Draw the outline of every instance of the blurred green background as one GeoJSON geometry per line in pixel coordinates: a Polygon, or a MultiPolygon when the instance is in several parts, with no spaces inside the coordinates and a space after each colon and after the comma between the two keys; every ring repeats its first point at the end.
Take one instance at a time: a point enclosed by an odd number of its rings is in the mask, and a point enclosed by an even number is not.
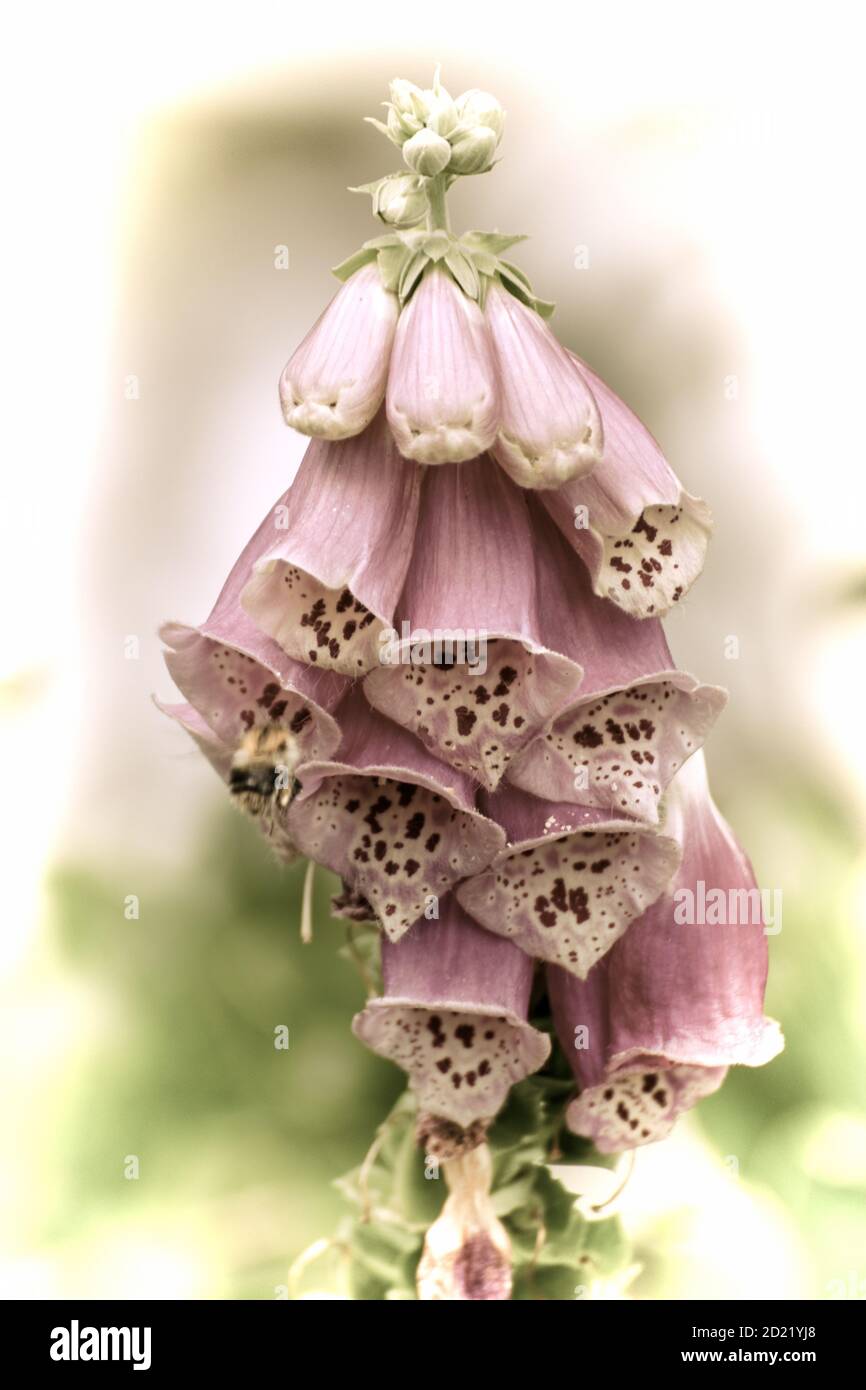
{"type": "MultiPolygon", "coordinates": [[[[641,413],[687,486],[711,502],[717,526],[705,574],[667,629],[678,662],[732,694],[707,750],[716,797],[752,856],[762,885],[783,890],[783,930],[772,938],[768,1011],[783,1023],[788,1049],[763,1071],[739,1071],[665,1142],[641,1153],[620,1207],[636,1251],[630,1276],[610,1297],[866,1298],[866,748],[857,732],[864,659],[863,475],[858,411],[863,219],[850,180],[862,117],[859,79],[844,80],[849,54],[793,11],[786,15],[787,66],[777,67],[775,24],[734,3],[709,43],[688,5],[569,15],[540,6],[516,28],[464,17],[461,41],[425,16],[402,16],[400,33],[346,8],[340,28],[253,5],[238,22],[212,8],[207,30],[166,12],[119,45],[132,14],[116,6],[89,51],[72,31],[40,57],[53,98],[35,116],[20,159],[29,208],[9,300],[20,319],[10,438],[18,466],[3,547],[11,603],[0,706],[10,804],[2,950],[3,1132],[0,1138],[0,1272],[6,1296],[281,1297],[290,1262],[341,1218],[333,1179],[359,1162],[403,1083],[397,1071],[365,1053],[348,1029],[364,991],[339,951],[346,931],[328,918],[326,875],[318,876],[314,943],[299,942],[300,869],[279,870],[247,826],[224,806],[216,778],[150,703],[150,691],[171,697],[155,633],[162,618],[203,619],[245,538],[290,480],[304,447],[280,422],[275,384],[282,365],[335,288],[328,269],[376,231],[367,202],[344,191],[397,166],[398,156],[360,118],[376,112],[392,75],[427,83],[438,60],[450,91],[487,86],[509,111],[501,166],[451,195],[453,224],[530,233],[518,256],[538,293],[558,301],[553,328],[641,413]],[[55,345],[48,401],[40,361],[55,345]],[[289,1028],[289,1050],[274,1049],[276,1026],[289,1028]],[[65,251],[54,245],[62,200],[65,251]]],[[[308,1288],[333,1288],[333,1270],[311,1268],[308,1288]]]]}

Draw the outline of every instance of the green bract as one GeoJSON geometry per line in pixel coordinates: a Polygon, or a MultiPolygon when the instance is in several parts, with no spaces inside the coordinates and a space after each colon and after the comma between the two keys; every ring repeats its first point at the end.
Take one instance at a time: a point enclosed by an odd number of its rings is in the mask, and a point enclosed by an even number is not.
{"type": "MultiPolygon", "coordinates": [[[[578,1299],[589,1296],[593,1281],[616,1274],[626,1263],[628,1249],[617,1217],[588,1221],[575,1206],[575,1199],[551,1173],[547,1165],[554,1149],[557,1163],[570,1161],[558,1151],[564,1096],[572,1087],[558,1088],[551,1077],[535,1077],[515,1086],[505,1107],[489,1131],[488,1139],[494,1164],[492,1203],[510,1238],[514,1262],[513,1299],[520,1301],[578,1299]]],[[[415,1133],[415,1102],[406,1091],[381,1126],[373,1157],[336,1184],[358,1213],[343,1224],[337,1239],[349,1258],[352,1296],[364,1300],[415,1299],[415,1274],[427,1229],[439,1214],[447,1188],[434,1163],[418,1149],[415,1133]]],[[[571,1161],[607,1165],[585,1142],[582,1153],[571,1161]]]]}
{"type": "Polygon", "coordinates": [[[471,231],[458,238],[446,231],[407,230],[397,231],[370,240],[332,271],[343,282],[364,265],[376,260],[384,286],[398,295],[401,305],[405,304],[430,265],[442,263],[464,293],[483,307],[486,284],[497,277],[506,289],[546,319],[553,313],[554,304],[536,296],[523,272],[499,254],[526,238],[522,236],[471,231]]]}

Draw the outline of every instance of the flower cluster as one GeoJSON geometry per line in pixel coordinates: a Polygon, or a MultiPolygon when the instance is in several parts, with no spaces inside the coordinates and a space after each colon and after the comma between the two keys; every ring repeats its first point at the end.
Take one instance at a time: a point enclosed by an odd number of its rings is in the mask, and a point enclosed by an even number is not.
{"type": "Polygon", "coordinates": [[[417,175],[431,178],[444,173],[453,176],[483,173],[490,169],[503,132],[505,115],[499,103],[488,93],[472,88],[454,101],[441,84],[437,68],[432,89],[423,90],[407,80],[396,80],[391,84],[387,123],[367,118],[401,149],[405,163],[417,175]]]}
{"type": "Polygon", "coordinates": [[[701,749],[726,697],[677,667],[659,621],[700,575],[711,525],[707,506],[682,488],[647,429],[584,362],[557,341],[524,275],[501,255],[518,237],[450,233],[443,195],[452,179],[488,169],[502,133],[503,113],[493,98],[473,90],[454,102],[437,81],[429,91],[395,81],[384,130],[412,170],[369,185],[376,213],[398,230],[368,243],[337,270],[344,284],[283,369],[279,391],[287,424],[313,438],[294,481],[245,547],[205,623],[164,627],[168,668],[186,703],[165,707],[196,740],[238,806],[255,819],[283,861],[302,855],[341,877],[333,915],[380,927],[383,989],[354,1020],[356,1036],[407,1072],[427,1145],[443,1144],[451,1195],[420,1263],[421,1297],[508,1297],[508,1240],[488,1204],[489,1163],[475,1154],[513,1085],[548,1064],[552,1037],[535,1023],[539,999],[549,1001],[558,1048],[576,1079],[566,1122],[605,1154],[663,1138],[682,1111],[719,1086],[730,1064],[761,1065],[782,1046],[777,1026],[762,1016],[767,940],[759,914],[738,925],[678,924],[673,895],[700,882],[747,896],[756,889],[750,866],[709,796],[701,749]]]}

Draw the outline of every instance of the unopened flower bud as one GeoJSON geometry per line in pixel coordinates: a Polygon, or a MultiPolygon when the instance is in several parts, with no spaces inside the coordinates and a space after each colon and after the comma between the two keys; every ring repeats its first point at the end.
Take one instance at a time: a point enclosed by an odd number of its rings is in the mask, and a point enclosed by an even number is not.
{"type": "Polygon", "coordinates": [[[425,114],[425,102],[424,95],[417,85],[405,79],[396,79],[390,83],[389,92],[392,107],[397,114],[412,126],[412,134],[424,124],[425,114]]]}
{"type": "Polygon", "coordinates": [[[479,89],[471,89],[457,98],[456,109],[461,125],[469,127],[480,125],[490,127],[500,139],[503,132],[505,117],[505,112],[494,96],[479,89]]]}
{"type": "Polygon", "coordinates": [[[415,225],[426,215],[427,203],[420,177],[408,174],[383,179],[377,192],[374,211],[386,224],[396,227],[410,227],[415,225]]]}
{"type": "Polygon", "coordinates": [[[449,93],[441,87],[437,90],[426,90],[423,95],[426,110],[425,115],[425,124],[427,128],[447,137],[454,130],[458,123],[458,118],[455,104],[449,93]]]}
{"type": "Polygon", "coordinates": [[[390,138],[396,145],[401,146],[414,134],[422,128],[422,123],[414,118],[403,115],[393,107],[388,110],[387,123],[387,131],[390,138]]]}
{"type": "Polygon", "coordinates": [[[489,1149],[484,1144],[443,1164],[450,1193],[439,1217],[428,1230],[417,1272],[418,1298],[422,1301],[506,1301],[510,1298],[512,1283],[512,1252],[508,1234],[495,1214],[490,1197],[492,1167],[489,1149]]]}
{"type": "Polygon", "coordinates": [[[403,144],[403,156],[406,163],[415,173],[427,177],[435,176],[445,169],[451,157],[451,147],[446,139],[434,131],[424,128],[403,144]]]}
{"type": "Polygon", "coordinates": [[[461,133],[453,140],[451,157],[448,167],[450,172],[466,175],[485,172],[490,166],[498,144],[498,136],[491,127],[483,125],[478,125],[461,133]]]}

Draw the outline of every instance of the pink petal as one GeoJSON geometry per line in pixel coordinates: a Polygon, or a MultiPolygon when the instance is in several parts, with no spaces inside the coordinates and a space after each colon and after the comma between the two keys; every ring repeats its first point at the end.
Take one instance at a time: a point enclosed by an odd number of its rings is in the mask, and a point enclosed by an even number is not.
{"type": "Polygon", "coordinates": [[[388,937],[397,941],[428,907],[460,879],[487,866],[505,841],[502,830],[474,808],[474,788],[470,779],[437,761],[408,733],[371,712],[359,691],[340,709],[345,738],[334,760],[313,762],[297,769],[302,788],[289,810],[289,824],[297,844],[306,855],[332,869],[372,905],[388,937]]]}
{"type": "Polygon", "coordinates": [[[389,374],[386,399],[388,420],[401,453],[406,457],[427,464],[453,463],[472,458],[486,450],[495,438],[499,420],[499,391],[492,352],[483,315],[477,304],[466,297],[446,271],[437,267],[426,273],[399,318],[389,374]]]}
{"type": "Polygon", "coordinates": [[[421,471],[399,459],[382,415],[359,438],[340,444],[315,441],[309,448],[287,498],[285,513],[273,516],[270,536],[261,539],[252,577],[242,593],[243,606],[254,622],[293,658],[354,677],[378,663],[381,631],[390,625],[410,560],[419,504],[421,471]]]}
{"type": "Polygon", "coordinates": [[[398,613],[397,631],[414,634],[396,645],[390,662],[369,673],[363,687],[372,705],[417,734],[434,754],[491,789],[497,786],[510,761],[559,710],[582,678],[578,660],[549,649],[557,635],[556,625],[541,619],[534,571],[533,536],[524,496],[485,455],[473,461],[431,472],[426,479],[414,551],[398,613]],[[468,650],[475,664],[435,665],[420,644],[425,634],[428,638],[452,634],[482,641],[468,650]]]}
{"type": "Polygon", "coordinates": [[[601,964],[582,982],[558,970],[549,971],[549,988],[559,1035],[582,1090],[567,1112],[570,1126],[607,1152],[665,1137],[679,1113],[719,1086],[730,1064],[762,1065],[778,1053],[784,1043],[777,1024],[763,1015],[763,998],[767,972],[767,944],[759,908],[752,868],[709,796],[703,757],[699,752],[676,779],[669,794],[668,828],[683,844],[682,862],[670,891],[634,923],[601,964]],[[676,915],[686,889],[696,901],[715,890],[724,893],[728,922],[679,923],[676,915]],[[579,1024],[588,1027],[588,1048],[575,1049],[575,1029],[579,1024]]]}
{"type": "MultiPolygon", "coordinates": [[[[305,759],[329,756],[339,744],[340,734],[336,720],[313,699],[312,691],[335,704],[343,692],[314,679],[322,675],[280,654],[278,670],[254,659],[243,646],[230,645],[207,635],[203,629],[169,622],[159,632],[170,649],[165,655],[166,665],[178,689],[187,697],[222,741],[234,748],[251,729],[279,726],[289,729],[298,739],[305,759]]],[[[238,640],[243,641],[240,622],[235,629],[238,640]]]]}
{"type": "Polygon", "coordinates": [[[508,937],[529,954],[556,964],[583,978],[668,885],[679,861],[679,847],[673,838],[627,820],[611,820],[595,809],[547,802],[506,786],[482,800],[487,813],[506,830],[509,842],[487,870],[461,884],[456,891],[461,904],[484,928],[508,937]]]}
{"type": "Polygon", "coordinates": [[[273,839],[283,832],[272,822],[279,821],[289,795],[277,795],[277,769],[284,770],[287,781],[297,762],[332,755],[340,740],[340,731],[332,713],[349,685],[344,677],[294,661],[251,622],[238,600],[263,541],[269,539],[274,516],[270,513],[236,562],[207,620],[198,627],[175,623],[165,624],[160,633],[169,648],[164,658],[173,680],[221,749],[218,760],[187,717],[169,711],[182,722],[227,781],[237,806],[253,813],[264,834],[273,839]],[[250,788],[253,781],[266,786],[266,791],[250,788]]]}
{"type": "Polygon", "coordinates": [[[231,715],[245,710],[245,701],[237,699],[239,691],[229,684],[228,675],[238,676],[250,663],[243,660],[248,657],[262,670],[254,677],[257,684],[274,680],[315,702],[325,710],[333,711],[347,689],[347,680],[331,671],[312,669],[303,662],[294,660],[252,621],[241,605],[241,596],[256,563],[272,542],[279,516],[288,508],[291,488],[268,513],[237,559],[207,620],[195,629],[180,623],[165,623],[160,635],[178,654],[166,656],[168,666],[186,697],[200,708],[207,718],[216,719],[229,741],[250,725],[246,716],[234,727],[231,715]],[[229,648],[224,677],[216,681],[209,675],[214,646],[229,648]],[[193,641],[196,633],[202,641],[193,641]]]}
{"type": "Polygon", "coordinates": [[[478,928],[449,896],[441,901],[439,920],[419,920],[398,945],[383,940],[382,955],[385,988],[383,997],[372,1000],[354,1020],[353,1029],[360,1040],[407,1071],[420,1109],[463,1126],[493,1117],[501,1107],[511,1086],[542,1066],[549,1053],[549,1040],[526,1022],[533,971],[531,960],[513,945],[478,928]]]}
{"type": "Polygon", "coordinates": [[[675,773],[704,740],[728,698],[720,687],[704,686],[686,672],[677,671],[658,619],[637,620],[593,593],[588,575],[537,500],[531,498],[537,561],[539,604],[562,652],[580,659],[584,669],[583,682],[550,728],[544,731],[509,765],[508,780],[518,787],[551,800],[594,806],[611,814],[657,822],[659,799],[675,773]]]}
{"type": "Polygon", "coordinates": [[[567,540],[588,567],[596,594],[609,598],[635,617],[662,616],[684,595],[701,572],[712,524],[707,504],[685,492],[647,429],[620,399],[585,364],[574,358],[590,385],[601,411],[605,441],[604,456],[590,476],[567,484],[557,492],[543,493],[542,500],[567,540]]]}
{"type": "Polygon", "coordinates": [[[502,396],[500,430],[491,452],[519,486],[536,489],[556,488],[591,471],[602,457],[603,440],[602,421],[593,393],[572,357],[558,341],[543,318],[494,281],[487,290],[485,314],[494,348],[502,396]]]}
{"type": "Polygon", "coordinates": [[[384,288],[375,262],[360,269],[344,284],[288,362],[280,379],[280,397],[286,423],[305,434],[338,441],[358,434],[373,420],[384,398],[390,353],[398,315],[397,297],[384,288]]]}

